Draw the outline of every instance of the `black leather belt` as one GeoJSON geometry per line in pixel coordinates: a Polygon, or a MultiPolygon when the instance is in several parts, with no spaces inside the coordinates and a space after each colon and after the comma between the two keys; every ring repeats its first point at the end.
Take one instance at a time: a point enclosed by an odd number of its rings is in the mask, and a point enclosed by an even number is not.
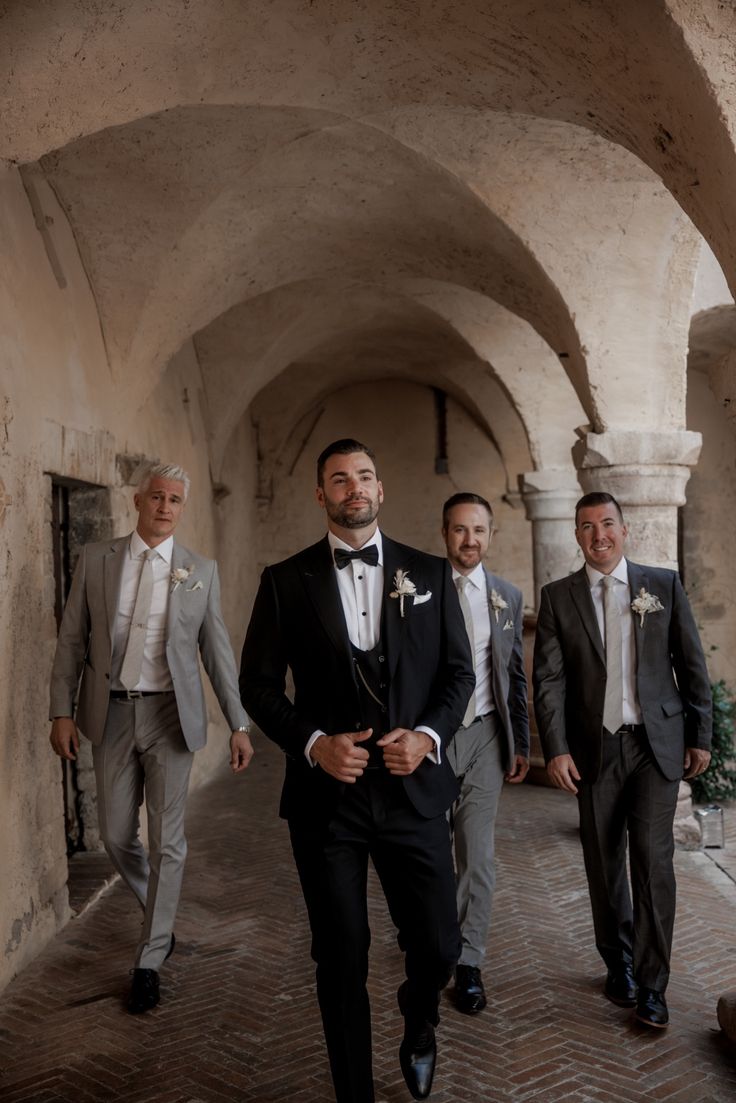
{"type": "Polygon", "coordinates": [[[112,690],[109,695],[111,699],[118,700],[135,700],[140,698],[165,695],[173,693],[173,690],[165,691],[148,691],[112,690]]]}
{"type": "Polygon", "coordinates": [[[492,714],[496,709],[491,709],[490,711],[484,714],[476,716],[469,724],[465,726],[463,730],[468,730],[469,728],[482,721],[492,714]]]}
{"type": "Polygon", "coordinates": [[[625,733],[632,734],[641,734],[645,732],[645,724],[622,724],[615,734],[625,733]]]}

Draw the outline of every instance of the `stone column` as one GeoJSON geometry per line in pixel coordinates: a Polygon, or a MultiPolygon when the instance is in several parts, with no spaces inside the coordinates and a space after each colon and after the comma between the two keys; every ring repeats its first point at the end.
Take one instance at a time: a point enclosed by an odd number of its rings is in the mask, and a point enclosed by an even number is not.
{"type": "Polygon", "coordinates": [[[692,467],[696,464],[702,444],[702,434],[684,430],[664,431],[612,430],[602,433],[582,432],[572,451],[583,492],[608,491],[620,502],[629,531],[627,552],[633,560],[677,570],[677,509],[685,503],[685,489],[692,467]]]}
{"type": "Polygon", "coordinates": [[[533,562],[535,593],[535,608],[538,608],[541,588],[546,583],[565,576],[579,565],[578,549],[574,536],[574,507],[582,492],[574,471],[567,469],[544,469],[520,475],[521,496],[525,507],[527,519],[532,522],[533,562]]]}
{"type": "MultiPolygon", "coordinates": [[[[678,571],[677,509],[686,503],[685,490],[691,468],[697,463],[702,443],[702,434],[684,430],[666,431],[613,430],[604,433],[582,432],[572,451],[584,492],[605,491],[612,494],[620,503],[629,529],[625,551],[633,560],[678,571]]],[[[681,781],[674,830],[676,840],[683,848],[692,849],[700,837],[699,825],[692,814],[691,789],[686,782],[681,781]]]]}

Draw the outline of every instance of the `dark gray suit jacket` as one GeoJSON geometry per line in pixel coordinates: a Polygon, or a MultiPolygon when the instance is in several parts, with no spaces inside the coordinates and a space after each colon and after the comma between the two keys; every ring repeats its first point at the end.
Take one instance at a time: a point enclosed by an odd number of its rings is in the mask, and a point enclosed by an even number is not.
{"type": "Polygon", "coordinates": [[[510,583],[484,568],[488,595],[491,630],[491,672],[493,696],[498,718],[505,735],[505,744],[503,756],[504,766],[510,768],[516,754],[528,757],[530,744],[528,708],[528,693],[523,651],[523,599],[521,591],[510,583]],[[506,603],[508,608],[495,611],[491,605],[493,589],[506,603]]]}
{"type": "MultiPolygon", "coordinates": [[[[642,566],[627,560],[632,601],[641,589],[658,597],[664,609],[646,614],[643,625],[633,611],[636,654],[636,689],[649,744],[662,774],[670,781],[682,777],[685,747],[710,748],[712,721],[712,700],[706,664],[692,612],[677,573],[666,569],[642,566]]],[[[598,627],[586,572],[584,568],[542,589],[534,656],[534,705],[537,724],[546,759],[570,753],[584,781],[594,781],[600,769],[606,675],[604,648],[598,627]]]]}

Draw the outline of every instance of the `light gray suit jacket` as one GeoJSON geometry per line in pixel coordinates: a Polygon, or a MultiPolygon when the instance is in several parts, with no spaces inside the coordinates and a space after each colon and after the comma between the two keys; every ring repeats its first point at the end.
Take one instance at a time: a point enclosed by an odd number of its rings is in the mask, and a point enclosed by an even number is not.
{"type": "MultiPolygon", "coordinates": [[[[113,630],[118,605],[124,558],[129,547],[129,535],[115,540],[89,544],[81,552],[62,621],[51,678],[50,716],[75,716],[80,731],[95,745],[102,741],[109,704],[113,630]]],[[[166,655],[174,689],[183,735],[191,752],[205,746],[207,731],[207,713],[198,660],[199,654],[231,730],[245,725],[248,719],[240,700],[235,665],[230,640],[221,616],[219,579],[216,563],[174,542],[171,569],[193,567],[188,579],[169,594],[167,616],[166,655]]]]}
{"type": "Polygon", "coordinates": [[[493,697],[499,721],[505,734],[504,765],[509,770],[516,754],[529,758],[530,742],[528,708],[528,693],[523,654],[523,599],[521,591],[510,583],[484,568],[488,597],[491,628],[490,654],[493,697]],[[507,608],[498,610],[498,617],[491,603],[493,589],[506,602],[507,608]]]}
{"type": "MultiPolygon", "coordinates": [[[[596,780],[601,760],[606,674],[605,655],[585,567],[542,588],[535,643],[534,668],[534,708],[546,760],[570,753],[585,782],[596,780]]],[[[629,585],[633,599],[642,589],[658,597],[663,609],[646,614],[643,622],[632,612],[636,653],[636,689],[648,740],[661,773],[671,781],[682,777],[685,747],[709,749],[712,724],[712,698],[706,665],[696,626],[685,592],[675,571],[640,565],[627,560],[629,585]]]]}

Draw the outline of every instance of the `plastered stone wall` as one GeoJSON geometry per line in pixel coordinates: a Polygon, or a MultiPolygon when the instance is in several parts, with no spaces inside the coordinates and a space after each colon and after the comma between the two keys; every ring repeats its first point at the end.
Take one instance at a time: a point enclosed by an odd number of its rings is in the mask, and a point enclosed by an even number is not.
{"type": "Polygon", "coordinates": [[[368,444],[376,454],[385,497],[380,516],[381,527],[393,538],[438,555],[446,554],[440,532],[442,503],[452,494],[463,489],[480,493],[493,503],[498,531],[493,540],[488,565],[523,589],[528,606],[533,604],[531,529],[518,496],[507,494],[507,475],[494,445],[456,401],[447,400],[448,474],[435,475],[435,417],[433,393],[429,388],[397,381],[378,381],[344,388],[327,398],[308,430],[301,452],[291,470],[275,469],[271,501],[262,504],[259,534],[259,561],[263,565],[280,560],[321,537],[326,530],[325,515],[315,501],[316,458],[329,442],[342,437],[353,437],[368,444]]]}
{"type": "Polygon", "coordinates": [[[701,633],[712,678],[725,680],[732,690],[736,690],[736,577],[731,567],[732,549],[736,540],[736,435],[729,411],[715,396],[706,373],[691,370],[688,374],[688,426],[703,433],[703,444],[699,462],[691,474],[687,503],[683,510],[683,548],[685,583],[701,633]]]}
{"type": "MultiPolygon", "coordinates": [[[[49,190],[39,193],[45,233],[38,230],[18,171],[0,168],[0,240],[4,241],[0,280],[0,679],[0,706],[0,988],[32,958],[68,916],[65,847],[60,763],[48,745],[47,688],[56,635],[50,527],[50,473],[110,487],[114,532],[123,533],[133,527],[132,488],[124,485],[117,455],[162,457],[182,463],[192,473],[192,497],[179,530],[180,539],[208,555],[215,551],[215,520],[202,415],[198,364],[189,346],[169,366],[148,402],[121,401],[119,385],[111,378],[94,302],[67,223],[49,190]]],[[[225,754],[227,738],[214,706],[210,745],[198,764],[193,784],[225,754]]]]}

